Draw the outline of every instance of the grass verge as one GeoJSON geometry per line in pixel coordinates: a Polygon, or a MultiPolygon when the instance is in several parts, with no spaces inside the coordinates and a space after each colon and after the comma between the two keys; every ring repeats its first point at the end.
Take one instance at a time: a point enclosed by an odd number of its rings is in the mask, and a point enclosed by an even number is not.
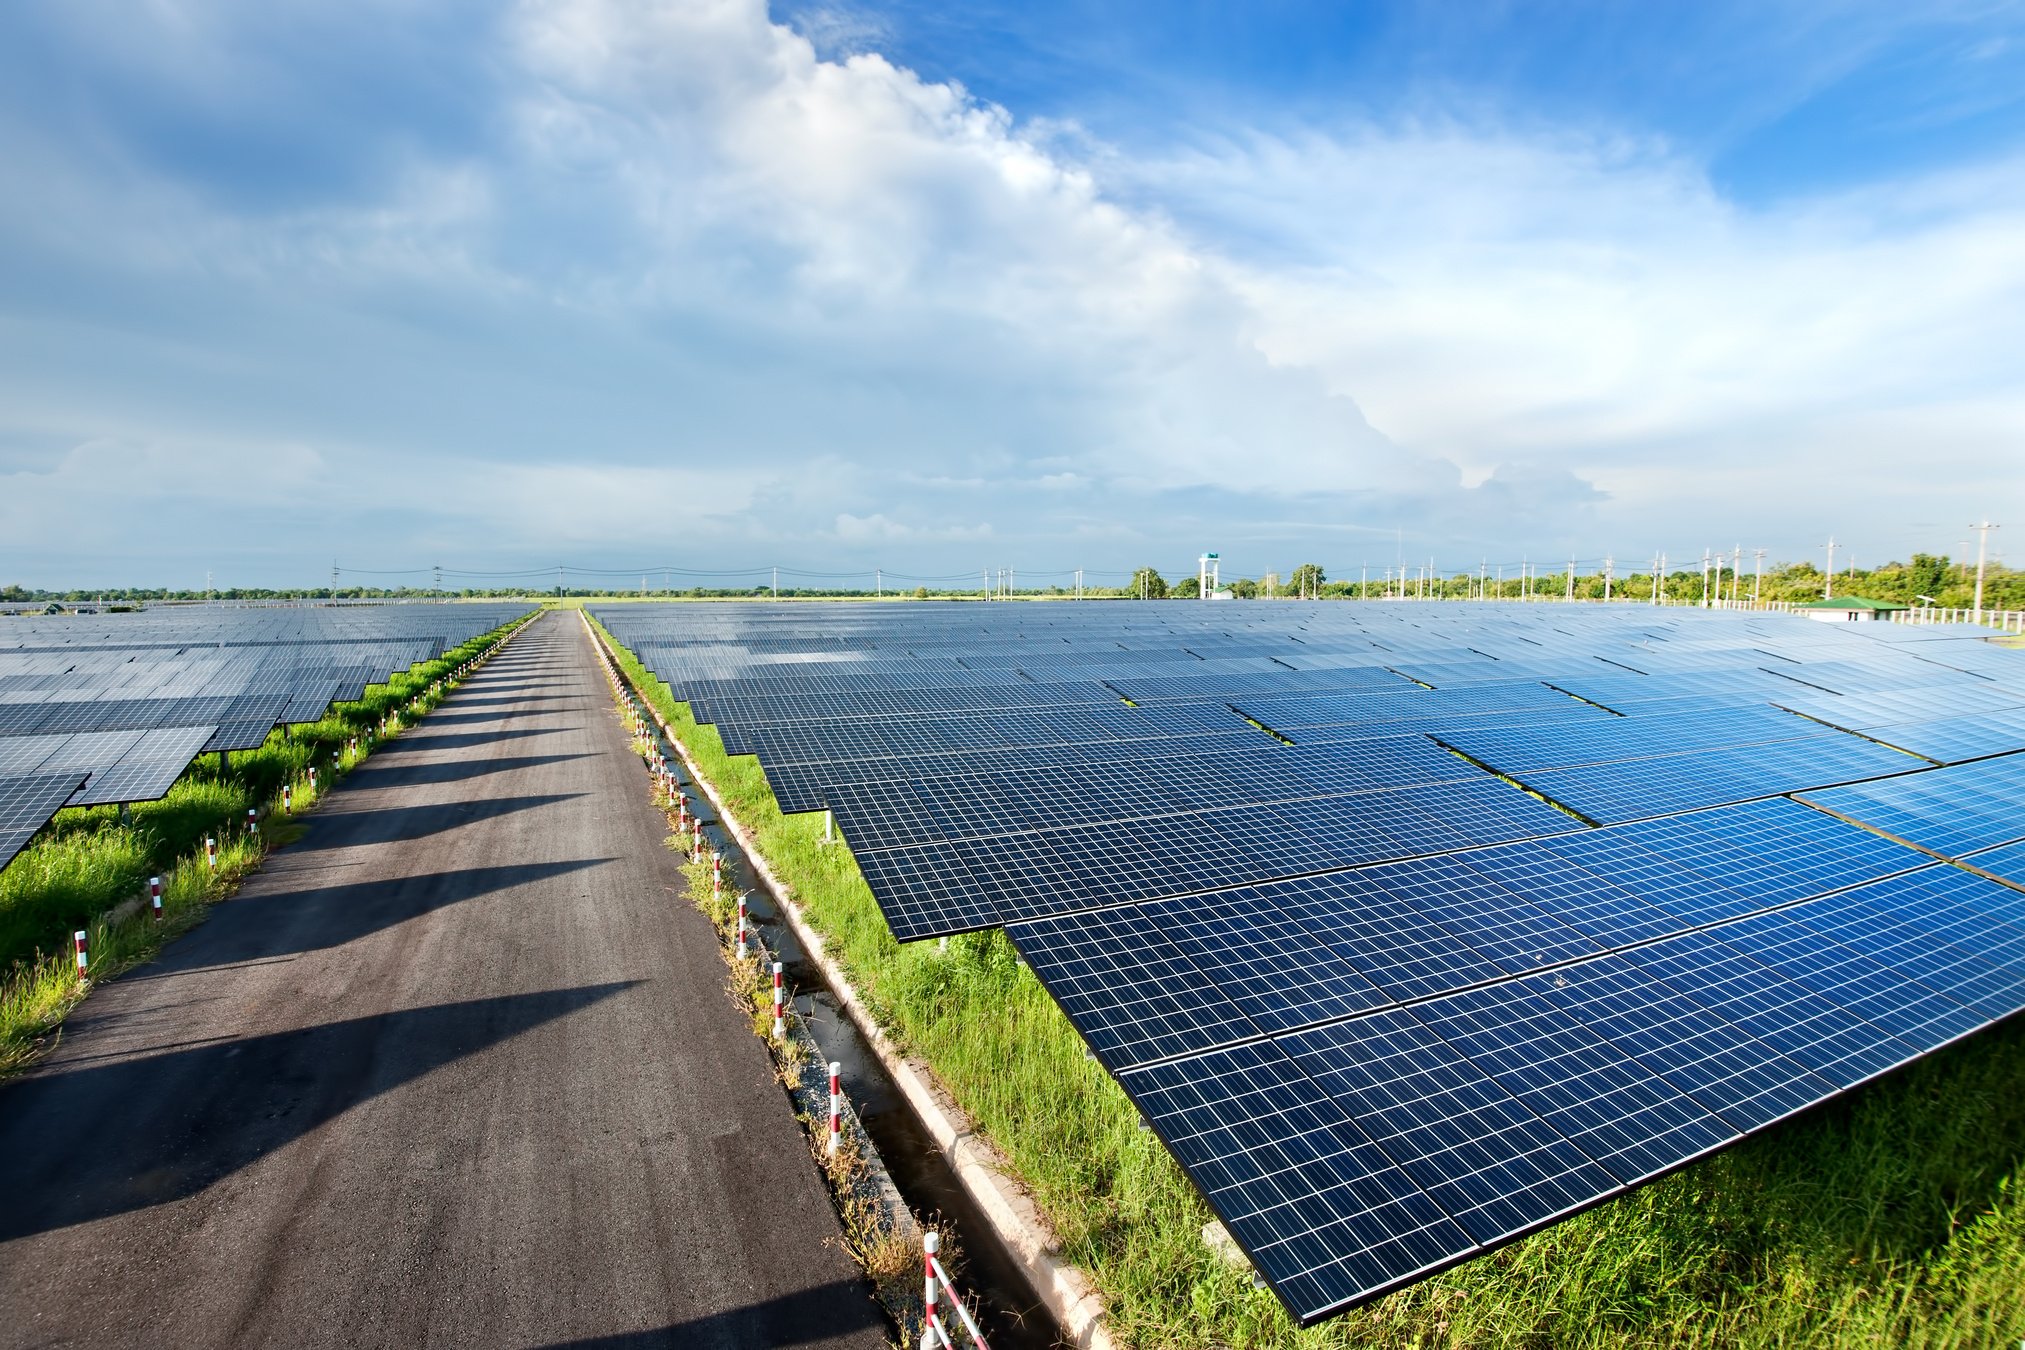
{"type": "Polygon", "coordinates": [[[437,705],[458,666],[492,649],[526,619],[490,632],[368,689],[358,701],[336,703],[318,723],[273,732],[259,749],[232,753],[224,765],[215,754],[199,757],[159,801],[135,805],[124,821],[115,806],[66,808],[0,874],[0,1064],[0,1076],[19,1071],[46,1049],[67,1013],[88,991],[76,977],[70,934],[79,928],[88,932],[91,983],[101,983],[153,955],[165,941],[197,923],[209,903],[226,896],[270,849],[291,840],[300,828],[281,807],[284,787],[298,816],[371,752],[375,742],[437,705]],[[144,907],[125,903],[143,895],[150,875],[163,877],[163,919],[155,922],[144,907]],[[218,867],[206,863],[205,839],[218,841],[218,867]],[[259,812],[259,830],[245,828],[248,809],[259,812]]]}
{"type": "Polygon", "coordinates": [[[733,756],[628,651],[605,635],[624,672],[674,729],[897,1043],[926,1063],[996,1145],[1054,1226],[1066,1257],[1089,1271],[1103,1293],[1113,1335],[1148,1350],[1275,1347],[2010,1346],[2025,1338],[2025,1024],[2019,1019],[1621,1199],[1312,1329],[1295,1328],[1275,1300],[1208,1250],[1199,1233],[1213,1216],[1114,1082],[1084,1052],[1079,1036],[999,932],[954,937],[948,945],[895,943],[846,846],[822,844],[819,816],[782,816],[755,758],[733,756]]]}

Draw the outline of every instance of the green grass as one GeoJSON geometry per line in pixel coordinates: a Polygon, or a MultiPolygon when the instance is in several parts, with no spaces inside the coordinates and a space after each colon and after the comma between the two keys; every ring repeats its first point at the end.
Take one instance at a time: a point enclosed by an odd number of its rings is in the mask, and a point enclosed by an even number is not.
{"type": "Polygon", "coordinates": [[[299,829],[280,813],[281,788],[290,786],[296,813],[308,810],[322,794],[369,753],[384,718],[391,733],[441,700],[430,687],[462,663],[491,647],[516,625],[508,625],[366,690],[359,701],[339,703],[318,723],[273,733],[259,749],[231,753],[226,768],[211,754],[195,761],[160,801],[135,805],[125,822],[113,806],[64,809],[0,874],[0,1075],[30,1063],[79,997],[71,934],[86,929],[93,982],[101,982],[151,955],[165,940],[196,922],[207,904],[225,894],[273,848],[299,829]],[[113,921],[110,914],[123,902],[141,895],[151,874],[164,877],[164,921],[158,924],[143,910],[113,921]],[[205,859],[205,838],[219,841],[219,867],[214,875],[205,859]],[[260,834],[251,837],[244,828],[248,808],[261,812],[260,834]],[[320,781],[312,790],[307,776],[314,764],[320,781]]]}
{"type": "Polygon", "coordinates": [[[1059,1233],[1065,1256],[1090,1272],[1106,1298],[1113,1333],[1136,1347],[1564,1346],[2012,1346],[2025,1332],[2025,1021],[2002,1027],[1623,1198],[1310,1330],[1293,1327],[1274,1298],[1219,1262],[1199,1238],[1211,1214],[1117,1086],[1086,1054],[1071,1025],[998,932],[904,946],[896,944],[846,847],[822,844],[819,816],[782,817],[755,758],[734,757],[616,642],[620,665],[677,733],[898,1043],[927,1062],[1007,1159],[1059,1233]]]}

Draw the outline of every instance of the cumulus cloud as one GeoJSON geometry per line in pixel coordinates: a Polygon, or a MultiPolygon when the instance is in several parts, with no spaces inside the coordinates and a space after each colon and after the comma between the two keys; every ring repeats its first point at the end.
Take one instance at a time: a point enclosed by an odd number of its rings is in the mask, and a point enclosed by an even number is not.
{"type": "Polygon", "coordinates": [[[357,7],[305,5],[278,31],[251,4],[145,12],[117,25],[85,0],[41,42],[144,89],[231,151],[263,127],[354,126],[357,140],[241,180],[148,134],[145,99],[54,121],[30,94],[0,105],[0,146],[37,188],[0,200],[0,467],[10,549],[58,569],[95,474],[146,484],[232,475],[246,453],[274,463],[272,500],[322,506],[266,542],[268,565],[348,551],[459,550],[470,560],[973,567],[981,548],[1026,567],[1122,566],[1219,545],[1257,549],[1256,573],[1323,550],[1346,560],[1398,531],[1469,551],[1642,546],[1666,530],[1792,529],[1790,495],[1737,488],[1837,470],[1819,501],[1883,534],[1908,490],[1959,511],[1885,450],[1907,436],[2017,499],[2020,471],[2006,439],[2025,417],[2007,355],[2025,346],[2025,176],[2006,163],[1746,211],[1673,147],[1590,129],[1513,129],[1462,120],[1180,133],[1167,150],[1130,152],[1067,136],[892,63],[879,24],[841,5],[775,23],[759,0],[526,0],[501,18],[373,5],[389,58],[356,114],[292,95],[288,74],[357,7]],[[352,482],[391,473],[415,494],[397,530],[352,482]]]}

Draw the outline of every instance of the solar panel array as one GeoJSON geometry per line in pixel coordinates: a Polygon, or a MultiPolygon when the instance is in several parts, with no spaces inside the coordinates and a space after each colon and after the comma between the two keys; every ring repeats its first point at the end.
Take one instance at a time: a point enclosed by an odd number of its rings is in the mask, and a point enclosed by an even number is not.
{"type": "Polygon", "coordinates": [[[0,866],[4,866],[62,806],[155,800],[163,795],[199,752],[257,748],[277,725],[317,722],[333,701],[359,698],[365,686],[447,651],[528,611],[519,603],[276,608],[180,606],[127,614],[15,617],[0,621],[0,866]]]}
{"type": "Polygon", "coordinates": [[[1296,1317],[1309,1322],[1425,1276],[1673,1169],[2019,1010],[2025,988],[2025,654],[1990,646],[1977,629],[1816,623],[1788,616],[1622,606],[1170,603],[607,606],[596,615],[739,753],[757,753],[785,811],[831,810],[896,935],[907,940],[1001,925],[1296,1317]]]}

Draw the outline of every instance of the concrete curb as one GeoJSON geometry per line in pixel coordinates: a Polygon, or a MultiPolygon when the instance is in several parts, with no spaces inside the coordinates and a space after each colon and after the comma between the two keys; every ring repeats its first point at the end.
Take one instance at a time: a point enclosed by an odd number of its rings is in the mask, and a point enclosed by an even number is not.
{"type": "MultiPolygon", "coordinates": [[[[864,1003],[842,967],[829,956],[823,937],[804,919],[790,887],[775,874],[746,828],[730,814],[720,794],[699,768],[688,749],[641,690],[634,691],[682,759],[693,781],[708,795],[721,823],[739,843],[755,873],[764,881],[809,958],[823,971],[838,1001],[950,1163],[960,1183],[1021,1267],[1037,1300],[1049,1309],[1069,1342],[1083,1350],[1118,1350],[1103,1321],[1103,1300],[1084,1271],[1056,1255],[1058,1245],[1044,1217],[1022,1187],[1012,1178],[1003,1160],[927,1068],[903,1057],[864,1003]]],[[[582,613],[587,631],[610,659],[612,654],[586,611],[582,613]]]]}

